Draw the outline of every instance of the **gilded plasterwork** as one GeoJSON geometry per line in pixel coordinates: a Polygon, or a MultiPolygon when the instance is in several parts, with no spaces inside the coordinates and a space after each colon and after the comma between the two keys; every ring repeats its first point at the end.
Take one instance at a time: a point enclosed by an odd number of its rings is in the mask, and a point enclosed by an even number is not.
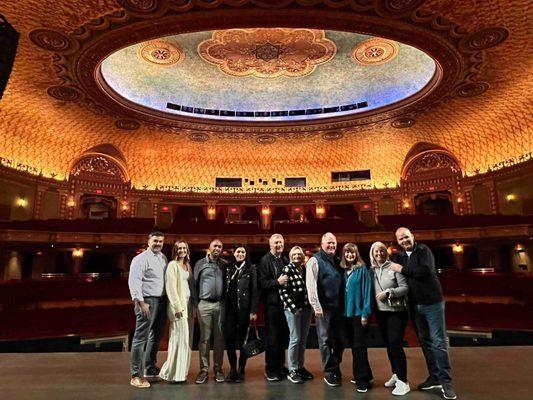
{"type": "Polygon", "coordinates": [[[304,76],[312,73],[318,65],[327,62],[333,58],[336,52],[335,43],[326,38],[324,30],[271,28],[257,28],[255,29],[234,29],[217,31],[213,32],[212,38],[201,43],[198,47],[198,53],[202,59],[217,66],[222,73],[231,76],[252,76],[264,78],[272,78],[281,76],[292,77],[304,76]]]}
{"type": "Polygon", "coordinates": [[[138,57],[146,62],[157,65],[168,66],[174,65],[180,63],[184,57],[184,53],[178,44],[163,40],[153,40],[148,42],[140,43],[138,51],[138,57]]]}
{"type": "MultiPolygon", "coordinates": [[[[250,176],[265,177],[306,176],[309,187],[331,187],[331,171],[365,169],[372,169],[372,179],[369,184],[381,187],[386,183],[391,187],[398,182],[406,155],[415,143],[426,141],[443,146],[456,156],[464,173],[468,175],[508,166],[530,158],[533,147],[533,126],[531,116],[531,95],[533,89],[531,57],[524,56],[524,44],[530,41],[532,5],[522,0],[475,1],[429,0],[423,3],[424,13],[436,12],[451,21],[461,23],[466,32],[474,33],[487,27],[505,25],[511,34],[499,45],[485,50],[486,67],[479,78],[491,86],[482,95],[471,97],[458,96],[417,115],[415,125],[399,130],[387,123],[381,126],[359,131],[346,130],[333,136],[339,140],[324,140],[322,134],[291,141],[282,133],[273,144],[259,146],[254,137],[249,140],[236,140],[250,135],[243,131],[235,131],[228,125],[224,138],[205,130],[198,136],[194,132],[142,123],[138,130],[126,131],[115,126],[116,116],[94,111],[99,109],[97,103],[90,109],[82,105],[82,101],[64,101],[75,96],[64,93],[61,101],[47,94],[47,88],[61,83],[51,63],[51,54],[64,48],[60,41],[51,51],[36,45],[28,36],[32,30],[43,28],[69,34],[86,22],[121,8],[115,0],[77,2],[67,1],[44,2],[39,0],[2,1],[2,13],[21,34],[15,65],[0,105],[0,163],[14,169],[61,180],[68,176],[72,162],[87,149],[102,143],[111,143],[119,149],[128,161],[128,173],[134,186],[151,188],[163,185],[174,185],[185,188],[198,187],[213,191],[215,176],[250,176]],[[189,135],[200,140],[188,140],[189,135]]],[[[331,80],[321,79],[316,85],[314,80],[304,85],[310,89],[301,95],[312,99],[318,97],[314,91],[320,89],[323,97],[332,92],[331,80]]],[[[195,90],[190,92],[212,98],[214,92],[227,97],[229,92],[198,89],[210,75],[200,68],[199,74],[204,80],[196,84],[192,79],[186,82],[195,90]]],[[[168,68],[154,68],[163,80],[192,61],[187,52],[182,64],[168,68]]],[[[311,75],[290,81],[293,86],[306,79],[314,79],[336,62],[338,55],[332,61],[321,66],[311,75]]],[[[395,65],[407,54],[401,44],[401,52],[395,60],[375,68],[364,68],[372,72],[395,65]]],[[[252,80],[271,84],[277,80],[242,77],[234,81],[252,80]]],[[[354,41],[347,48],[346,64],[359,67],[349,56],[354,41]]],[[[152,66],[137,59],[133,50],[131,59],[148,69],[152,66]]],[[[191,71],[203,63],[206,69],[213,67],[197,58],[200,63],[191,65],[191,71]]],[[[480,83],[476,81],[469,91],[461,89],[462,94],[471,93],[480,83]]],[[[296,125],[290,137],[301,133],[296,125]]],[[[264,98],[259,98],[256,104],[265,104],[264,98]]],[[[224,74],[215,74],[223,78],[232,79],[224,74]]],[[[43,43],[56,42],[43,39],[43,43]]]]}
{"type": "Polygon", "coordinates": [[[356,45],[353,50],[352,55],[355,61],[363,65],[380,65],[395,59],[399,52],[399,47],[397,43],[391,40],[379,38],[371,38],[356,45]]]}

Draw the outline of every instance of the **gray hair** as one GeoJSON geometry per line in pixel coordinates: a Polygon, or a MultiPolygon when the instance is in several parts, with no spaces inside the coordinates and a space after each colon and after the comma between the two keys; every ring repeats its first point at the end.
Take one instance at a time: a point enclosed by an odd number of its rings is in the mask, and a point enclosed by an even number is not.
{"type": "Polygon", "coordinates": [[[380,242],[376,242],[374,243],[373,243],[370,249],[370,259],[371,265],[372,267],[376,267],[379,265],[378,264],[374,257],[373,253],[375,248],[380,247],[384,249],[385,249],[387,256],[386,255],[386,260],[389,260],[388,250],[386,245],[384,243],[380,242]]]}

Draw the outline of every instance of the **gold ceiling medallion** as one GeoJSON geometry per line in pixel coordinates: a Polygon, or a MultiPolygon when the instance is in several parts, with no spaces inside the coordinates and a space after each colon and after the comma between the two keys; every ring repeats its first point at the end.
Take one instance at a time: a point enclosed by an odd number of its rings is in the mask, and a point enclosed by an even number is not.
{"type": "Polygon", "coordinates": [[[167,66],[175,65],[183,61],[185,55],[181,48],[175,43],[163,40],[152,40],[140,44],[138,50],[138,56],[143,60],[152,64],[167,66]]]}
{"type": "Polygon", "coordinates": [[[352,58],[358,63],[364,65],[380,65],[389,62],[397,56],[399,52],[399,47],[397,43],[391,40],[379,38],[374,38],[372,39],[366,40],[356,45],[352,51],[352,58]]]}
{"type": "Polygon", "coordinates": [[[238,29],[222,30],[213,32],[212,38],[202,42],[198,47],[198,53],[202,59],[212,64],[217,65],[220,71],[231,76],[252,76],[264,78],[270,78],[282,76],[291,77],[299,77],[307,75],[313,72],[317,65],[327,62],[332,59],[336,52],[336,47],[335,43],[326,38],[324,30],[273,28],[257,28],[253,29],[238,29]]]}

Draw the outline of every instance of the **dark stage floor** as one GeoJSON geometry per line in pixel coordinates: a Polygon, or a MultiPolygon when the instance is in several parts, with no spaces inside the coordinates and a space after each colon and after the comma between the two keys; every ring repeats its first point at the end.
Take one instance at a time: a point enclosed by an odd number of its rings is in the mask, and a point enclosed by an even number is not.
{"type": "MultiPolygon", "coordinates": [[[[0,398],[5,400],[20,399],[88,399],[92,400],[105,399],[115,400],[170,399],[242,399],[251,400],[270,399],[327,400],[356,398],[363,399],[388,399],[399,398],[390,394],[390,390],[383,387],[383,382],[391,376],[384,349],[371,349],[369,355],[375,378],[375,387],[366,394],[357,393],[349,382],[352,355],[347,352],[343,363],[344,380],[342,387],[332,388],[327,386],[322,379],[318,350],[308,350],[306,363],[309,370],[317,375],[314,380],[299,386],[286,381],[268,384],[263,377],[263,365],[264,359],[262,355],[250,360],[245,384],[216,384],[211,376],[205,385],[188,384],[174,385],[163,383],[154,384],[151,389],[137,389],[130,387],[128,371],[129,353],[78,353],[0,354],[0,398]]],[[[532,379],[533,375],[533,347],[482,347],[468,348],[463,347],[451,349],[454,383],[459,399],[483,400],[502,399],[533,399],[532,379]]],[[[407,351],[410,383],[413,387],[427,376],[420,349],[410,347],[407,351]]],[[[432,393],[413,391],[402,398],[414,399],[441,399],[439,391],[432,393]]],[[[198,353],[194,351],[189,382],[193,382],[198,370],[198,353]]],[[[165,359],[167,353],[160,353],[160,363],[165,359]]]]}

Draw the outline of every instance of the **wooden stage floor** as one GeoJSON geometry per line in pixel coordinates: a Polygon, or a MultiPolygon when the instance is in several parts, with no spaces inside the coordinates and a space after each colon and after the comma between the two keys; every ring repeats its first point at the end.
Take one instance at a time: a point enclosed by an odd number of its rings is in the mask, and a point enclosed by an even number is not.
{"type": "MultiPolygon", "coordinates": [[[[150,389],[136,389],[129,386],[129,353],[56,353],[0,354],[0,398],[8,400],[19,399],[46,399],[61,400],[66,399],[115,400],[172,399],[186,400],[190,399],[275,400],[327,400],[355,398],[373,400],[397,398],[391,395],[390,390],[383,387],[383,382],[391,376],[385,349],[369,349],[369,356],[375,377],[374,388],[365,394],[357,393],[349,380],[351,376],[351,354],[346,350],[342,366],[344,376],[342,387],[330,388],[323,382],[318,350],[307,350],[306,367],[316,375],[314,380],[301,385],[295,385],[285,380],[278,383],[267,383],[263,376],[263,354],[251,360],[247,368],[246,382],[239,384],[215,383],[211,375],[207,384],[197,385],[193,383],[198,369],[198,353],[194,351],[188,384],[155,383],[150,389]]],[[[456,347],[451,349],[454,383],[459,399],[484,400],[502,399],[511,400],[533,399],[533,347],[456,347]]],[[[412,388],[427,376],[420,348],[410,348],[406,350],[408,358],[409,378],[412,388]]],[[[400,398],[435,400],[441,398],[439,390],[431,393],[414,391],[400,398]]],[[[158,358],[161,364],[167,356],[163,351],[158,358]]]]}

